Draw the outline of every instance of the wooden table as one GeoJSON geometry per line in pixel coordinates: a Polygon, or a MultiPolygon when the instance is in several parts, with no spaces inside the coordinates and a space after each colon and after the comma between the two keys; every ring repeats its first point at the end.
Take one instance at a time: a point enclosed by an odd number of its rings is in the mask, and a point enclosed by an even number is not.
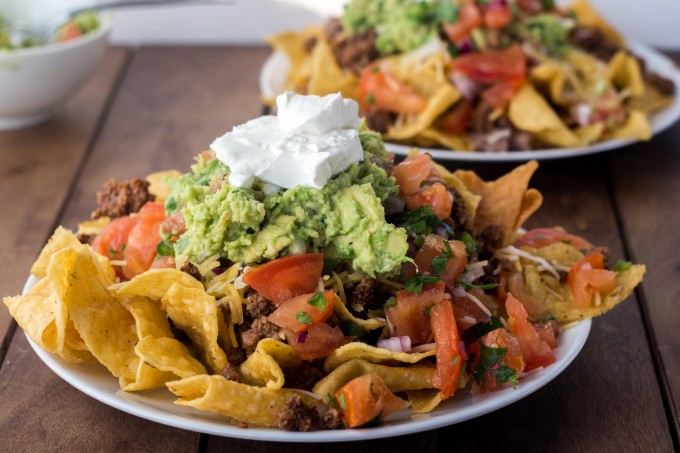
{"type": "MultiPolygon", "coordinates": [[[[585,236],[594,243],[609,245],[614,256],[646,263],[649,270],[644,283],[628,301],[595,322],[584,350],[562,375],[536,393],[508,407],[467,422],[429,432],[363,443],[318,445],[254,442],[205,435],[164,426],[115,410],[79,392],[51,372],[31,350],[21,329],[17,329],[4,305],[0,307],[0,451],[270,451],[390,451],[580,451],[670,451],[679,449],[680,369],[680,225],[680,123],[653,140],[605,154],[543,163],[532,183],[546,196],[543,208],[530,220],[530,226],[562,225],[585,236]]],[[[57,224],[73,227],[95,206],[94,192],[110,177],[129,178],[166,168],[187,169],[195,154],[207,147],[215,136],[261,113],[257,83],[258,71],[269,50],[261,47],[175,47],[169,48],[111,49],[97,75],[48,122],[34,129],[0,133],[0,263],[0,295],[19,294],[34,258],[57,224]]],[[[509,170],[508,165],[460,165],[478,171],[484,178],[493,178],[509,170]]]]}

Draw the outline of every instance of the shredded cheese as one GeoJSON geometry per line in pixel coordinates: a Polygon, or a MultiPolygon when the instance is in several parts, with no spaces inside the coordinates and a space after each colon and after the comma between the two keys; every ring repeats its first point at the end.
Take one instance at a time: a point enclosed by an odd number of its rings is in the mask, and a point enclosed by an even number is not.
{"type": "Polygon", "coordinates": [[[504,258],[508,259],[510,255],[524,258],[538,263],[548,272],[559,281],[560,276],[557,270],[546,260],[544,258],[538,257],[527,252],[519,249],[511,245],[509,245],[496,251],[496,255],[500,253],[500,258],[504,258]]]}
{"type": "Polygon", "coordinates": [[[478,305],[481,310],[488,316],[492,316],[492,314],[486,306],[477,298],[465,290],[465,294],[467,298],[471,300],[477,305],[478,305]]]}
{"type": "Polygon", "coordinates": [[[485,267],[489,263],[488,260],[482,260],[484,261],[480,261],[473,263],[467,265],[467,269],[468,271],[476,269],[485,267]]]}
{"type": "Polygon", "coordinates": [[[238,344],[235,333],[234,329],[234,325],[233,323],[229,323],[228,329],[229,333],[230,340],[231,340],[233,347],[238,348],[238,344]]]}

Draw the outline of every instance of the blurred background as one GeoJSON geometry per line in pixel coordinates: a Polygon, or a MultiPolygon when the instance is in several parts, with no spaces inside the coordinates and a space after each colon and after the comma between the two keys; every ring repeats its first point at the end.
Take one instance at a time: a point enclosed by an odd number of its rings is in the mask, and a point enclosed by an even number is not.
{"type": "MultiPolygon", "coordinates": [[[[207,5],[193,5],[131,9],[114,12],[113,43],[130,45],[147,44],[196,44],[259,43],[264,35],[290,29],[298,29],[307,25],[317,24],[324,18],[341,12],[345,0],[233,0],[233,4],[227,6],[207,5]]],[[[680,0],[655,0],[635,1],[613,0],[591,0],[592,4],[607,17],[609,21],[627,37],[666,49],[680,49],[680,28],[677,23],[680,16],[680,0]]],[[[34,16],[48,15],[52,11],[58,9],[63,0],[45,0],[29,2],[25,0],[1,0],[12,8],[27,10],[34,16]]],[[[87,4],[97,0],[83,0],[79,3],[87,4]]],[[[569,1],[557,1],[568,5],[569,1]]]]}

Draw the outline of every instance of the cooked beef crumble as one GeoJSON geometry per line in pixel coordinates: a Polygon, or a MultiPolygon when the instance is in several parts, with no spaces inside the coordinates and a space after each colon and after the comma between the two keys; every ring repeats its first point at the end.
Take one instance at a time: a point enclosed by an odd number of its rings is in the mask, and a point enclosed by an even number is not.
{"type": "Polygon", "coordinates": [[[375,45],[377,34],[375,30],[371,29],[362,34],[351,35],[344,33],[340,20],[336,18],[332,18],[327,23],[325,27],[325,32],[336,60],[340,67],[348,70],[358,75],[366,67],[373,61],[377,59],[379,55],[375,45]]]}
{"type": "Polygon", "coordinates": [[[139,211],[143,205],[150,201],[154,201],[156,197],[148,192],[149,182],[138,178],[130,180],[116,180],[112,178],[104,184],[102,190],[97,193],[96,197],[98,206],[91,215],[92,220],[104,216],[115,218],[122,217],[139,211]]]}
{"type": "Polygon", "coordinates": [[[217,372],[218,374],[223,376],[225,379],[237,382],[242,382],[241,376],[238,370],[237,366],[228,362],[227,365],[217,372]]]}
{"type": "Polygon", "coordinates": [[[326,376],[323,365],[325,358],[309,361],[305,361],[298,367],[294,370],[286,372],[286,387],[295,388],[306,390],[311,390],[316,383],[324,377],[326,376]]]}
{"type": "Polygon", "coordinates": [[[250,324],[246,322],[238,325],[238,331],[240,335],[241,342],[241,346],[245,351],[248,356],[254,352],[259,341],[264,338],[279,338],[280,328],[274,324],[268,321],[267,316],[263,316],[256,319],[250,324]]]}
{"type": "Polygon", "coordinates": [[[249,294],[245,298],[245,307],[248,314],[250,315],[253,320],[263,316],[267,316],[274,312],[277,307],[269,300],[256,291],[251,290],[249,294]]]}
{"type": "Polygon", "coordinates": [[[181,271],[186,273],[190,275],[199,281],[202,281],[202,276],[200,272],[196,266],[188,260],[180,269],[181,271]]]}
{"type": "Polygon", "coordinates": [[[322,429],[337,429],[343,427],[342,417],[339,410],[334,408],[329,408],[322,414],[322,409],[307,405],[299,395],[292,395],[287,402],[286,407],[277,413],[275,419],[275,427],[291,431],[299,431],[304,432],[322,429]]]}

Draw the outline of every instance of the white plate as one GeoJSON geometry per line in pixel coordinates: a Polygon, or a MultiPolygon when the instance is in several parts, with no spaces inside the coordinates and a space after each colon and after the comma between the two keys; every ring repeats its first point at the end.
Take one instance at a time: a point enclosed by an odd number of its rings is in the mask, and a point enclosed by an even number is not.
{"type": "MultiPolygon", "coordinates": [[[[610,140],[585,147],[544,149],[532,151],[516,151],[500,153],[454,151],[432,148],[421,148],[421,150],[430,153],[433,158],[441,160],[459,161],[514,162],[534,159],[543,160],[573,157],[606,151],[626,146],[639,140],[610,140]]],[[[259,80],[261,93],[266,97],[272,98],[284,91],[287,75],[290,68],[290,62],[285,54],[275,51],[266,60],[261,70],[259,80]]],[[[680,70],[675,63],[665,56],[652,48],[640,43],[629,42],[628,46],[635,54],[643,59],[649,69],[673,81],[680,93],[680,70]]],[[[653,135],[658,134],[673,124],[680,116],[680,95],[676,94],[673,103],[667,108],[652,115],[650,119],[653,135]]],[[[406,155],[412,147],[388,142],[384,144],[388,150],[398,155],[406,155]]]]}
{"type": "MultiPolygon", "coordinates": [[[[45,351],[29,339],[29,343],[41,360],[60,377],[82,392],[116,409],[159,423],[188,430],[221,436],[263,441],[298,442],[331,442],[356,441],[397,436],[434,429],[468,420],[504,407],[529,395],[556,378],[576,357],[585,343],[591,327],[591,320],[586,320],[560,334],[557,339],[558,346],[554,351],[556,362],[548,367],[530,372],[522,378],[516,389],[508,388],[487,394],[472,396],[468,390],[460,390],[454,398],[446,401],[429,414],[412,416],[409,410],[388,417],[384,426],[370,429],[351,429],[302,433],[263,428],[238,428],[219,415],[174,405],[174,395],[166,389],[158,389],[140,392],[126,392],[119,389],[118,381],[100,364],[76,364],[65,361],[58,356],[45,351]]],[[[24,293],[38,281],[31,275],[25,284],[24,293]]]]}

